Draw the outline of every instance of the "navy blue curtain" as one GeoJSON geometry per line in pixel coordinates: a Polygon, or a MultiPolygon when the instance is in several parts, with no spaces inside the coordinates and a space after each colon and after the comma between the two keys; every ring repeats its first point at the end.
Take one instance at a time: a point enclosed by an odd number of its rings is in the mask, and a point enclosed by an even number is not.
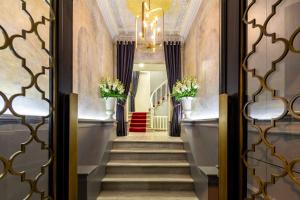
{"type": "Polygon", "coordinates": [[[139,78],[140,72],[138,71],[134,71],[132,75],[132,87],[130,101],[130,110],[131,112],[135,112],[135,99],[137,91],[139,78]]]}
{"type": "MultiPolygon", "coordinates": [[[[171,91],[176,82],[176,81],[181,80],[181,44],[182,43],[173,41],[175,42],[169,41],[171,42],[164,42],[164,47],[165,59],[166,67],[167,71],[168,83],[170,90],[171,91]]],[[[172,97],[173,109],[173,113],[170,128],[170,136],[179,137],[180,135],[180,126],[179,122],[181,117],[181,108],[180,103],[176,101],[174,97],[172,97]]]]}
{"type": "MultiPolygon", "coordinates": [[[[135,46],[135,42],[119,41],[117,43],[117,78],[124,84],[125,88],[125,95],[128,96],[131,81],[132,77],[133,68],[134,60],[135,46]]],[[[126,102],[127,101],[118,101],[117,108],[116,116],[117,122],[117,136],[126,136],[127,134],[127,130],[125,125],[124,112],[124,106],[126,102]]]]}

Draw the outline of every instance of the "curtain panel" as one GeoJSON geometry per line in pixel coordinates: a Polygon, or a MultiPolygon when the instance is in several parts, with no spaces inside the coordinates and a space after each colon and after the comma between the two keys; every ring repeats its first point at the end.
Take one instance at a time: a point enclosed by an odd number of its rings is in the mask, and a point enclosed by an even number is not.
{"type": "MultiPolygon", "coordinates": [[[[135,42],[127,41],[118,41],[117,44],[117,78],[124,84],[125,88],[125,94],[127,97],[129,92],[133,69],[134,61],[135,46],[135,42]]],[[[126,101],[118,101],[116,114],[117,124],[117,136],[126,136],[127,134],[127,130],[125,122],[125,115],[124,117],[125,112],[124,107],[126,103],[126,101]]]]}
{"type": "MultiPolygon", "coordinates": [[[[168,42],[164,42],[164,49],[166,68],[168,80],[168,84],[171,92],[173,87],[178,80],[181,80],[181,42],[174,41],[170,41],[168,42]]],[[[180,103],[176,101],[174,97],[172,97],[173,111],[173,113],[170,127],[169,132],[170,130],[170,136],[177,137],[181,136],[180,135],[180,126],[179,122],[181,117],[181,107],[180,103]]]]}
{"type": "Polygon", "coordinates": [[[134,71],[132,75],[132,87],[130,99],[130,110],[131,112],[135,112],[135,99],[137,91],[139,79],[140,73],[139,71],[134,71]]]}

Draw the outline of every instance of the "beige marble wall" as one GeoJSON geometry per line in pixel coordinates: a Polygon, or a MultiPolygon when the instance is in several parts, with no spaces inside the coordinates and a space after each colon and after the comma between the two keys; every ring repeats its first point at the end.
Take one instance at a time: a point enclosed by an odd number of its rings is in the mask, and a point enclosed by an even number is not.
{"type": "MultiPolygon", "coordinates": [[[[35,32],[30,31],[34,25],[33,23],[41,22],[42,17],[50,18],[50,7],[45,1],[39,1],[29,0],[23,3],[20,1],[0,1],[0,24],[2,28],[0,30],[0,47],[4,46],[0,51],[0,91],[4,93],[8,99],[15,94],[21,93],[22,87],[26,87],[26,94],[21,97],[15,98],[12,104],[15,111],[20,114],[29,115],[45,115],[49,114],[49,104],[45,101],[41,99],[42,95],[34,84],[30,84],[33,82],[34,76],[38,77],[36,82],[38,87],[45,92],[45,97],[49,99],[49,55],[46,50],[49,50],[49,23],[47,20],[44,24],[40,24],[35,32]],[[20,35],[14,38],[10,46],[5,46],[5,44],[9,39],[4,36],[11,37],[14,35],[20,35]],[[38,76],[37,75],[42,72],[42,66],[46,67],[45,74],[38,76]],[[22,31],[27,31],[25,35],[21,37],[22,31]],[[42,49],[42,41],[45,45],[45,49],[42,49]]],[[[0,97],[0,110],[2,110],[4,102],[3,98],[0,97]]],[[[6,114],[10,113],[8,110],[6,114]]]]}
{"type": "Polygon", "coordinates": [[[219,28],[220,24],[220,4],[219,0],[203,0],[195,20],[185,43],[183,72],[184,76],[192,75],[197,77],[200,84],[199,94],[194,103],[195,111],[192,117],[197,118],[209,118],[218,117],[218,105],[219,83],[219,72],[220,42],[219,38],[220,32],[219,28]]]}
{"type": "Polygon", "coordinates": [[[73,53],[74,59],[73,58],[74,68],[73,72],[74,78],[74,92],[79,94],[79,118],[103,119],[105,116],[105,109],[103,100],[99,99],[98,90],[98,84],[101,77],[109,76],[113,78],[113,59],[114,49],[113,42],[96,1],[94,0],[74,0],[74,30],[73,34],[74,40],[74,49],[73,53]]]}

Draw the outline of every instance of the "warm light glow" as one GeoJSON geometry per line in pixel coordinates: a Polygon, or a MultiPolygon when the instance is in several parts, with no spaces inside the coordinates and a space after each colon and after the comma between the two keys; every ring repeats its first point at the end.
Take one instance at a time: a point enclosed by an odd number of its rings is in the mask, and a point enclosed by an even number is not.
{"type": "Polygon", "coordinates": [[[145,50],[149,50],[155,52],[156,48],[161,48],[164,40],[164,13],[169,9],[172,4],[173,0],[163,0],[165,1],[158,0],[150,0],[146,1],[142,0],[127,0],[127,5],[130,11],[135,15],[136,19],[136,48],[140,48],[145,50]]]}
{"type": "Polygon", "coordinates": [[[101,117],[96,115],[87,115],[79,114],[78,119],[81,120],[79,119],[86,120],[96,120],[103,121],[107,120],[107,119],[106,115],[105,117],[101,117]]]}
{"type": "Polygon", "coordinates": [[[145,67],[144,66],[144,63],[140,63],[139,66],[141,68],[145,67]]]}
{"type": "MultiPolygon", "coordinates": [[[[145,0],[126,0],[127,6],[130,12],[135,16],[141,16],[142,14],[141,6],[142,4],[145,0]]],[[[173,1],[174,0],[150,0],[150,4],[151,8],[150,9],[154,9],[152,10],[159,8],[163,9],[165,11],[169,10],[172,5],[173,1]]],[[[148,4],[148,1],[146,1],[146,8],[149,9],[148,4]]],[[[158,17],[161,17],[163,13],[159,13],[158,17]]]]}

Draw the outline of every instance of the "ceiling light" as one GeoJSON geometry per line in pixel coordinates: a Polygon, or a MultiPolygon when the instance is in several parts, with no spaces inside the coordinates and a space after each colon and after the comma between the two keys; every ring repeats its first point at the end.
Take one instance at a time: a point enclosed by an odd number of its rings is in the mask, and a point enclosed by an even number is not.
{"type": "Polygon", "coordinates": [[[146,50],[150,50],[154,52],[156,48],[161,48],[164,40],[164,14],[171,6],[174,0],[127,0],[127,5],[130,11],[135,15],[136,19],[136,48],[146,50]]]}
{"type": "Polygon", "coordinates": [[[140,68],[144,68],[144,63],[140,63],[139,66],[140,68]]]}

